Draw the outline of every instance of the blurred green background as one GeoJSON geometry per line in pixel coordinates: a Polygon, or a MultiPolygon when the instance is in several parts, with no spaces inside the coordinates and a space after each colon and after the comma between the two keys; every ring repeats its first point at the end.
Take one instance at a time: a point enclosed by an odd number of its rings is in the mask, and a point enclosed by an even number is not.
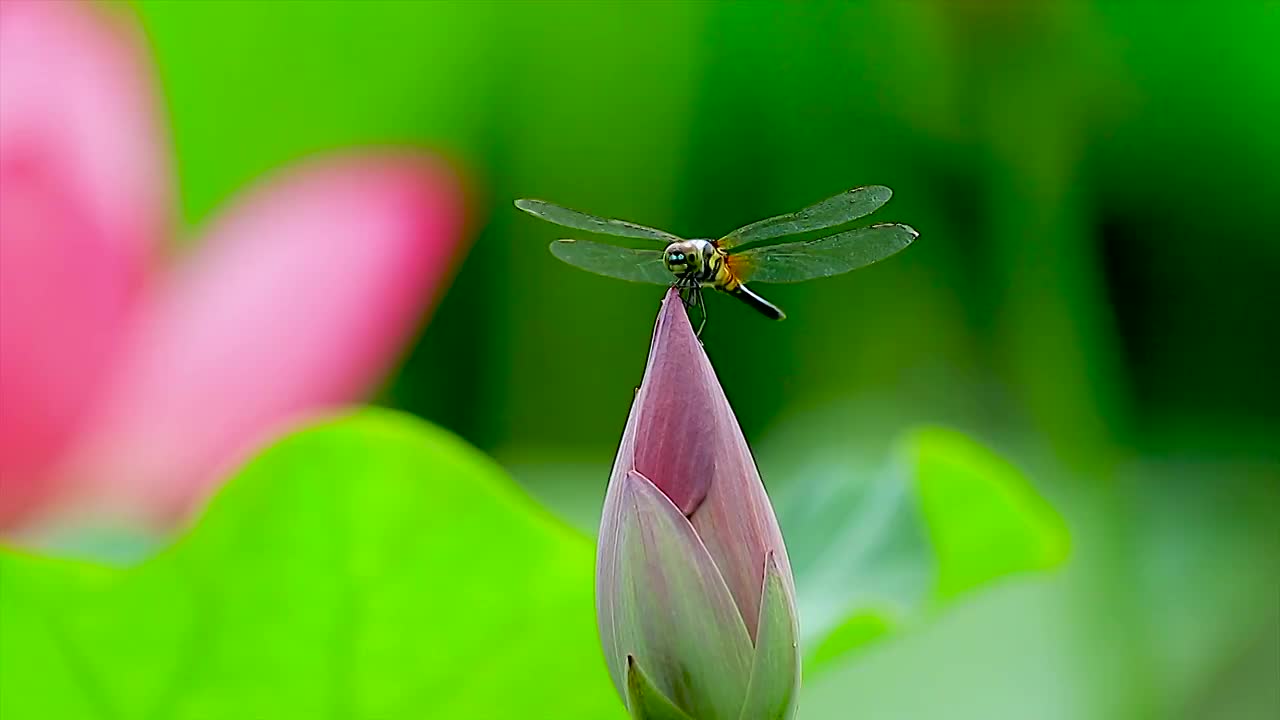
{"type": "Polygon", "coordinates": [[[790,317],[772,325],[727,299],[713,296],[704,341],[770,485],[785,484],[797,453],[851,452],[878,461],[897,431],[920,422],[949,422],[997,448],[1029,472],[1071,526],[1075,556],[1061,573],[1008,582],[968,601],[935,624],[863,655],[806,694],[804,718],[1273,718],[1280,715],[1280,386],[1275,283],[1280,276],[1280,99],[1280,3],[965,2],[886,0],[848,3],[135,2],[156,56],[176,145],[185,221],[197,227],[235,190],[266,171],[322,149],[404,143],[440,150],[464,168],[474,193],[475,242],[425,330],[378,398],[445,426],[497,458],[568,520],[589,529],[644,360],[659,295],[655,288],[602,279],[559,264],[544,248],[558,231],[514,210],[513,198],[536,197],[693,236],[712,236],[862,184],[888,184],[897,195],[875,218],[910,223],[922,238],[899,256],[849,277],[763,289],[790,317]]]}

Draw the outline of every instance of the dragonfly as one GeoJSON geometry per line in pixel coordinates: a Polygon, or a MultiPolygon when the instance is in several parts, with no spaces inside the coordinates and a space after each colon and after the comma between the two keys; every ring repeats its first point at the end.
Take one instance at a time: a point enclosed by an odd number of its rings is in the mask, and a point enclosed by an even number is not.
{"type": "Polygon", "coordinates": [[[517,199],[516,208],[562,227],[614,237],[652,242],[651,247],[633,248],[588,240],[562,239],[550,243],[551,254],[568,264],[604,276],[635,282],[667,285],[691,292],[685,303],[701,307],[703,327],[707,315],[700,289],[711,288],[736,298],[769,319],[781,320],[787,317],[781,309],[748,287],[747,283],[793,283],[842,274],[882,260],[909,246],[919,235],[916,230],[902,223],[883,223],[839,231],[833,231],[875,211],[889,201],[893,191],[882,185],[856,187],[800,210],[751,223],[717,239],[685,239],[665,231],[622,220],[600,217],[536,199],[517,199]],[[809,234],[830,230],[834,232],[813,237],[809,234]]]}

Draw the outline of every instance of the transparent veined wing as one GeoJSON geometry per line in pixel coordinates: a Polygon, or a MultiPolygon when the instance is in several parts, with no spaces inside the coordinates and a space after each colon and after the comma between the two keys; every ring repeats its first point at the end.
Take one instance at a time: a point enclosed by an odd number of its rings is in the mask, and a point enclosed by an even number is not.
{"type": "Polygon", "coordinates": [[[597,242],[565,239],[550,243],[551,253],[564,262],[594,273],[629,281],[667,285],[673,284],[675,278],[663,263],[663,251],[620,247],[597,242]]]}
{"type": "Polygon", "coordinates": [[[813,240],[769,246],[747,250],[729,257],[729,268],[743,281],[770,283],[789,283],[836,275],[864,267],[892,255],[906,247],[918,237],[918,233],[909,226],[901,224],[877,224],[813,240]]]}
{"type": "Polygon", "coordinates": [[[599,217],[539,200],[531,199],[515,200],[516,207],[541,219],[566,227],[612,236],[653,240],[668,244],[680,241],[681,238],[661,230],[647,227],[626,221],[599,217]]]}
{"type": "Polygon", "coordinates": [[[725,250],[734,247],[796,234],[820,230],[845,224],[874,212],[890,199],[892,192],[887,186],[871,185],[852,189],[795,212],[762,220],[737,229],[718,241],[718,246],[725,250]]]}

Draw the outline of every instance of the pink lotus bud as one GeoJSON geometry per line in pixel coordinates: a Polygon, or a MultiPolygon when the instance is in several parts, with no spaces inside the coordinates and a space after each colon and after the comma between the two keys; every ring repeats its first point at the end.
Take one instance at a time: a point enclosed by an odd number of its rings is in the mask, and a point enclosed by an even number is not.
{"type": "Polygon", "coordinates": [[[675,290],[665,297],[656,325],[644,378],[633,404],[610,481],[601,522],[597,563],[597,612],[602,643],[611,677],[634,718],[692,718],[698,720],[785,720],[794,714],[800,676],[794,584],[783,541],[749,448],[675,290]]]}

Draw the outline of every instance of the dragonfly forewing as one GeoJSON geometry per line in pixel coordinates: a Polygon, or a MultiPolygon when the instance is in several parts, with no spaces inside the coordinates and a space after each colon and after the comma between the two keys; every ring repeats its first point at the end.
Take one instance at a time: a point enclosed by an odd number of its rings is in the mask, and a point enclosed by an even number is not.
{"type": "Polygon", "coordinates": [[[845,224],[871,213],[883,206],[892,197],[892,191],[886,186],[872,185],[852,189],[795,212],[758,221],[734,231],[719,241],[719,246],[723,249],[760,242],[786,236],[817,231],[845,224]]]}
{"type": "Polygon", "coordinates": [[[652,240],[667,244],[678,242],[682,239],[664,231],[621,220],[599,217],[543,201],[532,199],[521,199],[514,202],[516,207],[532,215],[561,226],[599,234],[621,237],[652,240]]]}

